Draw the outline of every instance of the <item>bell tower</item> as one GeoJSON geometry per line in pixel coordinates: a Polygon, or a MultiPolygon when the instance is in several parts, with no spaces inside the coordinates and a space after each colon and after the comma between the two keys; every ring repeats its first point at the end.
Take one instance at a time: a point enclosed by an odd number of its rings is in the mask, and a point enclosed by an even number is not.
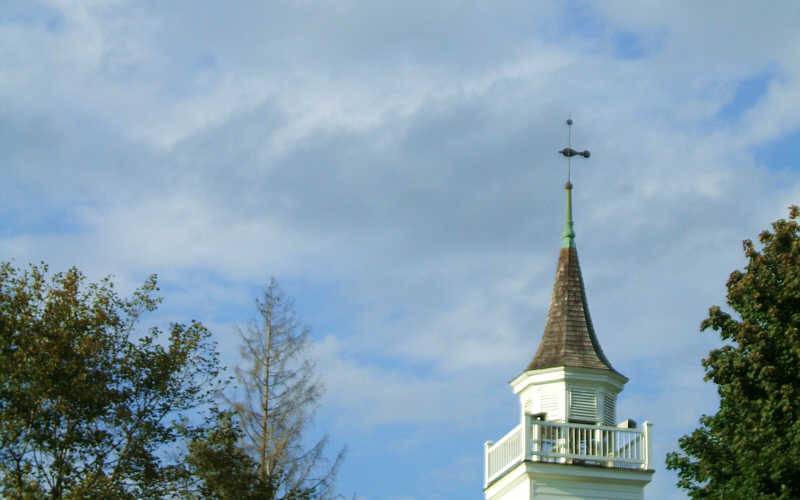
{"type": "Polygon", "coordinates": [[[576,248],[572,214],[571,158],[575,156],[590,157],[589,151],[578,152],[571,148],[571,119],[566,122],[570,128],[569,146],[559,152],[569,160],[568,180],[565,186],[566,214],[554,285],[547,319],[541,341],[530,363],[510,384],[520,399],[520,424],[496,442],[485,442],[484,492],[486,500],[574,499],[644,499],[644,486],[653,478],[651,423],[646,421],[641,429],[631,420],[618,421],[616,413],[617,399],[628,379],[613,367],[603,352],[592,324],[576,248]]]}

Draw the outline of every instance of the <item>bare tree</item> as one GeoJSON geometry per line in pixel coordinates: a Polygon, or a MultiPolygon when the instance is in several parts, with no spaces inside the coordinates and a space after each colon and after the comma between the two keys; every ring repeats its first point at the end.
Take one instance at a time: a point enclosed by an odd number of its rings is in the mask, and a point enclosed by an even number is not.
{"type": "Polygon", "coordinates": [[[235,369],[240,389],[239,398],[231,401],[239,417],[245,437],[245,447],[257,462],[259,478],[265,483],[276,485],[276,499],[296,497],[299,492],[313,492],[313,498],[328,498],[332,496],[337,470],[343,458],[344,450],[340,451],[332,462],[324,456],[327,435],[308,448],[303,447],[303,432],[314,416],[324,389],[314,372],[314,365],[308,356],[310,328],[297,319],[293,300],[284,294],[275,278],[271,278],[263,296],[257,300],[258,317],[244,330],[238,329],[242,340],[241,352],[245,366],[235,369]]]}

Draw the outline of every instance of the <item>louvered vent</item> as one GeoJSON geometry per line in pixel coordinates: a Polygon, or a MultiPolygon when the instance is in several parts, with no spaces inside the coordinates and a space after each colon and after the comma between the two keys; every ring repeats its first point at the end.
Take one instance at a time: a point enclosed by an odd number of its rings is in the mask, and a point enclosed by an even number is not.
{"type": "Polygon", "coordinates": [[[597,420],[597,404],[596,395],[593,391],[575,390],[570,390],[570,418],[587,420],[593,422],[597,420]]]}
{"type": "Polygon", "coordinates": [[[524,409],[526,413],[535,413],[535,408],[534,401],[531,399],[526,399],[524,403],[524,409]]]}
{"type": "Polygon", "coordinates": [[[541,394],[541,412],[552,413],[558,411],[558,401],[556,395],[550,394],[541,394]]]}
{"type": "Polygon", "coordinates": [[[615,425],[616,417],[615,413],[616,401],[616,395],[606,393],[604,399],[604,424],[611,426],[615,425]]]}

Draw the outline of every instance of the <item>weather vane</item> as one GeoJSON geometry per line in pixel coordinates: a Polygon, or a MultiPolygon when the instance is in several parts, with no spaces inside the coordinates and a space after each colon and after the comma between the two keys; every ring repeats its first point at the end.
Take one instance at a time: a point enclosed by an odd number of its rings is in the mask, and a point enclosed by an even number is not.
{"type": "Polygon", "coordinates": [[[570,116],[566,122],[568,126],[568,147],[564,148],[558,152],[568,159],[568,178],[567,185],[571,188],[571,158],[574,156],[582,156],[585,158],[589,158],[591,153],[587,150],[582,151],[577,151],[571,148],[571,129],[573,122],[570,116]]]}

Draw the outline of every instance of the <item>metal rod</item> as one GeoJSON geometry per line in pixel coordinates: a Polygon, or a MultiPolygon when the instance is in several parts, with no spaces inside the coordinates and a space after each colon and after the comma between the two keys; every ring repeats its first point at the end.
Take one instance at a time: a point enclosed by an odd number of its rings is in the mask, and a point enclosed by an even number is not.
{"type": "MultiPolygon", "coordinates": [[[[567,121],[568,129],[568,147],[571,151],[571,128],[573,122],[571,118],[571,112],[567,121]]],[[[568,183],[571,183],[571,156],[568,156],[568,183]]]]}

